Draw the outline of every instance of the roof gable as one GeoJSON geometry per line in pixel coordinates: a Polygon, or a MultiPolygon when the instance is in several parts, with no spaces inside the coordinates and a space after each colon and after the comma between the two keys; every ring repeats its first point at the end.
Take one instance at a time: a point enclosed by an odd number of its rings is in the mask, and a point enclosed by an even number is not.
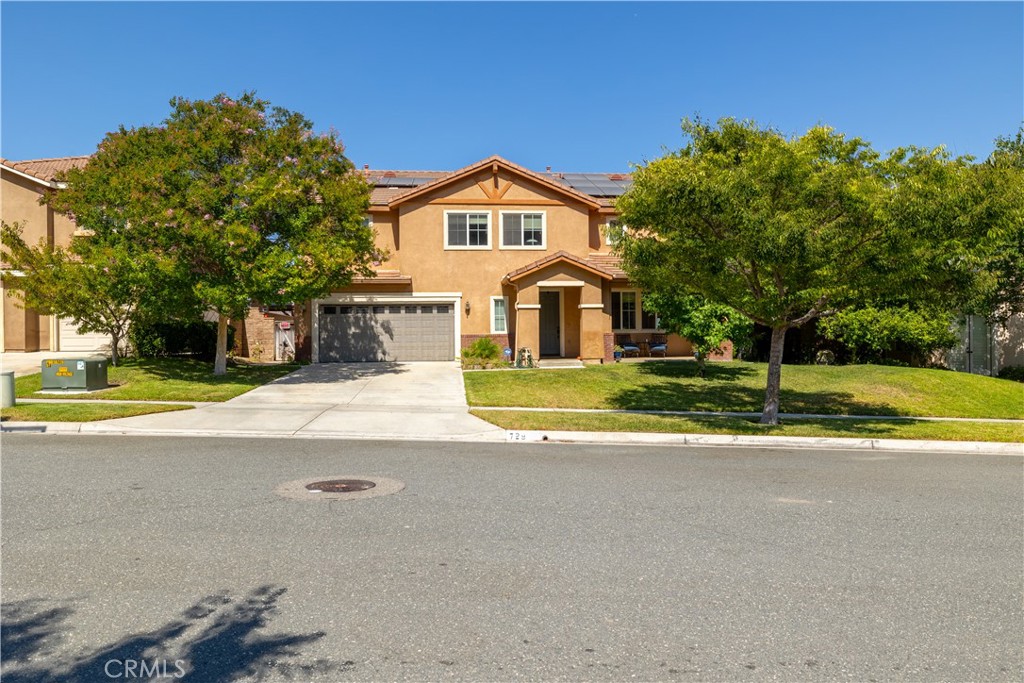
{"type": "Polygon", "coordinates": [[[564,251],[559,251],[555,253],[540,259],[508,273],[504,279],[510,282],[514,282],[530,274],[548,267],[557,263],[567,263],[594,274],[605,280],[614,280],[613,274],[596,264],[564,251]]]}
{"type": "MultiPolygon", "coordinates": [[[[443,187],[463,180],[489,167],[495,175],[501,170],[527,179],[555,193],[594,209],[600,208],[601,203],[595,198],[549,178],[513,163],[499,156],[495,155],[458,170],[434,178],[427,182],[391,195],[385,200],[390,209],[402,203],[426,195],[443,187]]],[[[500,200],[500,194],[496,193],[491,198],[500,200]]]]}

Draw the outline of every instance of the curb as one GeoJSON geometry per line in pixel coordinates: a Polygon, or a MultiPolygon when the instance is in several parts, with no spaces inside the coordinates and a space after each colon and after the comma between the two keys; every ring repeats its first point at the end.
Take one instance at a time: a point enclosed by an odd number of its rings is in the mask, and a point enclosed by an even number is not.
{"type": "Polygon", "coordinates": [[[819,449],[902,451],[1006,455],[1024,457],[1024,444],[1003,442],[938,441],[918,440],[840,438],[826,437],[785,437],[728,435],[636,433],[628,432],[517,431],[509,430],[509,441],[526,442],[582,443],[616,445],[712,446],[819,449]]]}
{"type": "Polygon", "coordinates": [[[613,432],[533,431],[501,430],[462,435],[411,436],[402,434],[372,433],[204,430],[135,430],[109,426],[99,421],[92,423],[66,423],[22,422],[0,427],[0,432],[7,434],[69,434],[98,435],[263,438],[340,439],[385,441],[394,440],[426,442],[553,443],[605,445],[625,445],[776,448],[925,452],[1001,455],[1024,457],[1024,443],[980,442],[808,437],[791,437],[613,432]]]}

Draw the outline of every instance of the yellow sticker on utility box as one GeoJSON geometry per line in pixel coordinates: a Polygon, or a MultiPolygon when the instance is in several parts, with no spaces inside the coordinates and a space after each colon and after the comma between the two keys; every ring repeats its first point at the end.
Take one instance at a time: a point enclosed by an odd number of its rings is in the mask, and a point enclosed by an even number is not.
{"type": "Polygon", "coordinates": [[[61,377],[73,377],[74,373],[66,367],[61,367],[56,371],[55,375],[61,377]]]}

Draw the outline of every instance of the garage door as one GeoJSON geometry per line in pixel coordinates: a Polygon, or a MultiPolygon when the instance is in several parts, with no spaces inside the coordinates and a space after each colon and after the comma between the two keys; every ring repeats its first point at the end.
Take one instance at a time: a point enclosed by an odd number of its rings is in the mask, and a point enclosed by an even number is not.
{"type": "Polygon", "coordinates": [[[319,312],[319,362],[428,361],[452,360],[454,356],[454,306],[450,304],[417,304],[397,305],[321,305],[319,312]]]}
{"type": "Polygon", "coordinates": [[[63,352],[92,352],[109,350],[111,340],[110,336],[102,333],[80,333],[70,319],[59,319],[59,350],[63,352]]]}

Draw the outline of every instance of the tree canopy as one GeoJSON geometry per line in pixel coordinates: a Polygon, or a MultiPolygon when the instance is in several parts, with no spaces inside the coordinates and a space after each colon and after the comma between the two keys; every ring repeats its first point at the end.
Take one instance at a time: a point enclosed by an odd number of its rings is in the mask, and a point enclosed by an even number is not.
{"type": "Polygon", "coordinates": [[[991,279],[975,249],[984,224],[995,226],[1003,217],[995,208],[989,216],[979,214],[985,192],[968,158],[952,158],[940,149],[900,148],[883,158],[863,141],[820,126],[792,138],[750,121],[723,119],[716,124],[688,119],[682,122],[688,145],[635,169],[632,188],[616,203],[622,221],[627,227],[617,245],[625,270],[644,290],[696,294],[730,307],[773,330],[763,423],[776,424],[784,332],[830,312],[883,298],[910,298],[921,304],[960,302],[991,279]]]}
{"type": "Polygon", "coordinates": [[[225,372],[227,320],[244,318],[252,301],[272,304],[308,300],[345,284],[356,274],[369,274],[371,262],[377,258],[372,230],[364,221],[369,204],[369,186],[347,158],[335,131],[314,135],[312,123],[300,114],[275,107],[247,92],[236,100],[221,94],[209,100],[171,99],[172,112],[162,125],[124,128],[108,134],[84,168],[70,170],[62,179],[68,186],[48,198],[54,209],[71,215],[82,226],[104,241],[124,240],[158,260],[169,260],[192,301],[202,309],[215,311],[220,317],[216,374],[225,372]]]}

